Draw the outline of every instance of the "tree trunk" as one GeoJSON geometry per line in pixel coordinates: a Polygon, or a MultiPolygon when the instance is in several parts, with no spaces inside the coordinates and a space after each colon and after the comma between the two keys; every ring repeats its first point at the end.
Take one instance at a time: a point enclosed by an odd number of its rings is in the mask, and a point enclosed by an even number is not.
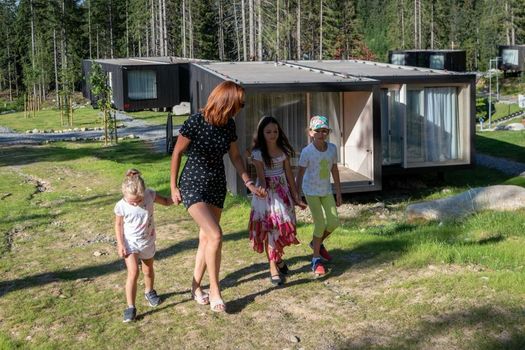
{"type": "Polygon", "coordinates": [[[189,46],[190,52],[190,58],[194,58],[194,45],[193,28],[193,24],[192,7],[192,3],[190,0],[189,5],[189,9],[188,13],[189,19],[189,42],[190,48],[189,46]]]}
{"type": "MultiPolygon", "coordinates": [[[[92,56],[92,45],[91,26],[91,0],[87,0],[88,12],[88,37],[89,53],[89,57],[91,60],[92,56]]],[[[58,99],[57,102],[58,104],[58,99]]]]}
{"type": "Polygon", "coordinates": [[[56,107],[60,109],[59,90],[58,71],[57,56],[56,35],[56,29],[53,29],[53,38],[54,58],[54,65],[55,79],[55,83],[56,107]]]}
{"type": "Polygon", "coordinates": [[[257,0],[258,22],[257,20],[258,26],[257,36],[258,38],[258,60],[261,61],[263,60],[262,36],[262,5],[261,0],[257,0]]]}
{"type": "Polygon", "coordinates": [[[240,42],[239,29],[237,13],[237,8],[235,0],[233,0],[233,6],[234,22],[236,39],[237,49],[237,61],[240,61],[241,59],[241,49],[240,42]]]}
{"type": "Polygon", "coordinates": [[[300,60],[302,55],[301,50],[301,0],[296,0],[298,1],[297,6],[297,60],[300,60]]]}
{"type": "Polygon", "coordinates": [[[126,36],[126,56],[129,57],[130,57],[129,50],[130,45],[129,44],[129,23],[128,19],[129,17],[128,4],[129,4],[128,0],[126,0],[125,5],[125,12],[126,36]]]}
{"type": "Polygon", "coordinates": [[[249,60],[253,62],[255,55],[255,50],[254,21],[254,10],[253,1],[255,0],[248,0],[249,2],[249,60]]]}
{"type": "Polygon", "coordinates": [[[151,0],[151,12],[150,25],[151,45],[151,52],[147,54],[150,56],[155,56],[157,50],[155,34],[155,19],[154,4],[154,0],[151,0]]]}
{"type": "Polygon", "coordinates": [[[109,0],[108,4],[109,16],[109,25],[110,45],[110,57],[113,58],[114,58],[114,51],[113,32],[113,28],[112,9],[112,0],[109,0]]]}
{"type": "Polygon", "coordinates": [[[433,49],[434,49],[434,0],[432,0],[431,5],[431,31],[430,48],[433,49]]]}
{"type": "Polygon", "coordinates": [[[223,15],[222,0],[218,0],[219,16],[219,34],[218,32],[219,40],[219,58],[221,61],[224,60],[225,56],[224,51],[224,40],[223,19],[223,15]]]}
{"type": "Polygon", "coordinates": [[[185,0],[182,0],[182,30],[181,28],[182,34],[182,53],[184,58],[188,57],[187,54],[186,47],[187,49],[186,38],[186,9],[185,0]]]}
{"type": "Polygon", "coordinates": [[[319,38],[319,59],[322,60],[323,58],[323,0],[320,0],[320,19],[319,38]]]}
{"type": "Polygon", "coordinates": [[[276,36],[275,59],[278,60],[280,59],[280,11],[279,12],[280,6],[280,1],[278,0],[276,2],[276,36]]]}
{"type": "MultiPolygon", "coordinates": [[[[246,61],[247,61],[247,50],[246,31],[246,25],[245,6],[245,0],[241,0],[242,23],[242,27],[243,45],[243,60],[246,61]]],[[[249,1],[251,0],[247,0],[249,1]]]]}

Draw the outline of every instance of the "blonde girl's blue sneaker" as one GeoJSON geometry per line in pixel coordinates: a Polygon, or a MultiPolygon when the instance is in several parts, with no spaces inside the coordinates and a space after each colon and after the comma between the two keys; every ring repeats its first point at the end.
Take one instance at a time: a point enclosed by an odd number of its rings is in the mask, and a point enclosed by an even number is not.
{"type": "Polygon", "coordinates": [[[150,306],[155,307],[159,305],[161,300],[160,299],[155,290],[154,289],[150,291],[145,293],[145,298],[148,302],[150,306]]]}
{"type": "Polygon", "coordinates": [[[134,307],[129,307],[124,310],[123,321],[125,323],[131,322],[135,320],[136,318],[136,308],[134,307]]]}

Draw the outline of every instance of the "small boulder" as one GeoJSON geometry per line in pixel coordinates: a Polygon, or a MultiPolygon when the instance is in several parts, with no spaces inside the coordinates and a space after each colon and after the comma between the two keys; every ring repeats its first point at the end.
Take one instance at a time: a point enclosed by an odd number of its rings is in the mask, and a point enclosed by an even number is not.
{"type": "Polygon", "coordinates": [[[525,207],[525,188],[513,185],[496,185],[486,187],[474,188],[460,194],[446,198],[436,200],[427,202],[417,203],[410,205],[406,208],[407,219],[411,221],[420,219],[427,220],[440,220],[458,218],[480,211],[487,210],[498,210],[496,211],[515,210],[525,207]]]}

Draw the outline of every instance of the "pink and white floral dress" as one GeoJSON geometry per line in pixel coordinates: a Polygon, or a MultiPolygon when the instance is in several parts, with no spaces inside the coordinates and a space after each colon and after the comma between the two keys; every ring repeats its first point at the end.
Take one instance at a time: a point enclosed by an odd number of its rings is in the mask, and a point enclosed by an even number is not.
{"type": "MultiPolygon", "coordinates": [[[[272,167],[269,169],[265,163],[264,168],[264,174],[266,183],[267,197],[261,198],[254,195],[252,199],[252,207],[250,215],[249,229],[250,237],[253,249],[259,253],[264,252],[265,241],[268,241],[269,249],[269,256],[271,261],[280,261],[284,253],[283,248],[292,244],[300,244],[296,237],[296,220],[294,204],[284,170],[284,162],[287,156],[283,154],[272,159],[272,167]]],[[[264,162],[260,151],[255,149],[252,153],[252,159],[264,162]]]]}

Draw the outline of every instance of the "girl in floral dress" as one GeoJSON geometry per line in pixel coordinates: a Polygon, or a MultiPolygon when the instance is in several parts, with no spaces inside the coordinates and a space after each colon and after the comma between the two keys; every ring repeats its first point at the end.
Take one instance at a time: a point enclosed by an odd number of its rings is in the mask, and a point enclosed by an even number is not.
{"type": "Polygon", "coordinates": [[[259,253],[265,251],[269,262],[270,278],[271,283],[275,285],[283,285],[284,277],[288,270],[286,263],[282,259],[284,247],[299,243],[296,237],[296,223],[294,203],[305,209],[306,205],[301,199],[297,193],[289,159],[294,156],[294,151],[276,119],[272,117],[263,117],[258,124],[256,137],[254,139],[252,155],[252,161],[255,166],[257,175],[257,185],[266,189],[267,196],[263,197],[253,196],[249,227],[250,237],[253,249],[259,253]]]}

